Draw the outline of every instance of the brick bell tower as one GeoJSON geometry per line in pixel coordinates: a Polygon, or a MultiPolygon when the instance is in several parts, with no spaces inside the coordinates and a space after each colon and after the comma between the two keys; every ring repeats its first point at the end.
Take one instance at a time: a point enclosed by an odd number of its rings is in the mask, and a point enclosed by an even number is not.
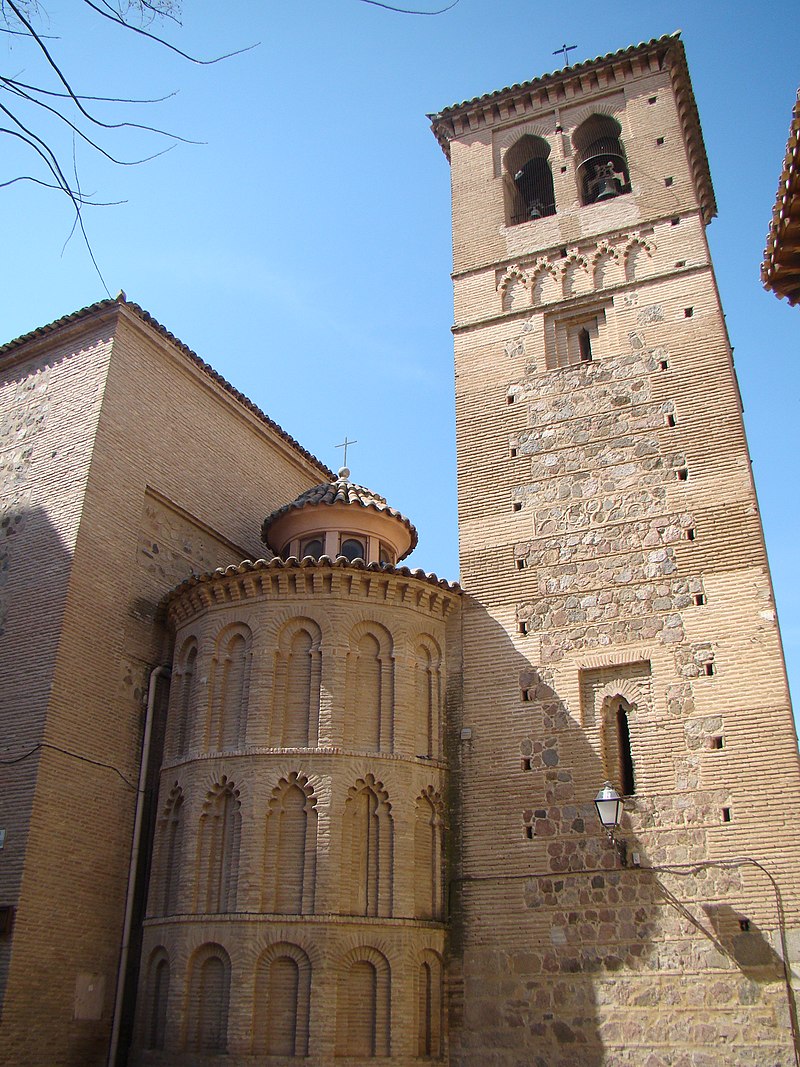
{"type": "Polygon", "coordinates": [[[682,42],[667,36],[462,103],[430,117],[452,171],[458,477],[464,656],[463,710],[451,726],[461,825],[452,895],[450,1054],[457,1065],[744,1064],[795,1064],[797,1028],[786,949],[798,944],[799,828],[800,773],[784,664],[732,357],[705,234],[716,205],[682,42]],[[601,829],[592,800],[607,779],[626,799],[622,825],[611,842],[601,829]]]}

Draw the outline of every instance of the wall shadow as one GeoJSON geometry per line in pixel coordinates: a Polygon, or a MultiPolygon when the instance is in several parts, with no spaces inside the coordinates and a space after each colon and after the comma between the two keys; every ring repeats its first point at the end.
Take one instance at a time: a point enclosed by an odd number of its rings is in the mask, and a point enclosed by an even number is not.
{"type": "Polygon", "coordinates": [[[452,772],[452,851],[449,888],[451,923],[448,978],[451,1064],[455,1067],[603,1067],[626,1064],[650,1067],[759,1063],[763,1047],[775,1065],[795,1064],[787,1020],[782,961],[752,922],[744,929],[747,895],[740,871],[706,861],[706,839],[692,831],[697,863],[671,868],[640,828],[658,798],[630,798],[617,839],[624,846],[625,860],[603,831],[592,801],[609,774],[598,723],[585,728],[580,707],[568,706],[549,671],[538,669],[477,602],[465,597],[463,707],[447,725],[452,772]],[[718,1059],[722,1044],[729,1059],[718,1059]]]}

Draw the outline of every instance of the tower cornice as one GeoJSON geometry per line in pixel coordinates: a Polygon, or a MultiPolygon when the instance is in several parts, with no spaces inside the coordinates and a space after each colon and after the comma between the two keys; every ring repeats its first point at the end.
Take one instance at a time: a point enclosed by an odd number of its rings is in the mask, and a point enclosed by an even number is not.
{"type": "Polygon", "coordinates": [[[676,32],[590,60],[447,107],[438,113],[429,115],[432,130],[449,162],[451,141],[476,131],[536,115],[621,86],[630,78],[668,68],[683,130],[695,186],[704,221],[708,223],[716,214],[716,203],[697,109],[680,34],[676,32]]]}

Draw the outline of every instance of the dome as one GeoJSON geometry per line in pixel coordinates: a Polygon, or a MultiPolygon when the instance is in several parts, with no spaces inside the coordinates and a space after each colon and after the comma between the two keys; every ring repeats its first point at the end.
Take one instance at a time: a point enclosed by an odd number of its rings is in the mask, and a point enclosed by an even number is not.
{"type": "Polygon", "coordinates": [[[311,556],[315,558],[344,556],[351,560],[361,558],[368,562],[395,564],[406,557],[417,545],[417,532],[412,523],[397,510],[389,506],[383,497],[351,481],[349,468],[342,467],[335,480],[315,486],[267,516],[262,526],[262,540],[274,552],[283,558],[311,556]]]}

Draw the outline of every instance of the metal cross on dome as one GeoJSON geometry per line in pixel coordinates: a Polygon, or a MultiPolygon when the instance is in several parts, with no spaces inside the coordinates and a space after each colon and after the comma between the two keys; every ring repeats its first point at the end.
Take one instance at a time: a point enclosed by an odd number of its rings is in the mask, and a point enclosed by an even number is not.
{"type": "Polygon", "coordinates": [[[348,446],[354,444],[358,443],[357,440],[348,440],[347,435],[342,443],[335,446],[337,448],[344,448],[343,462],[343,466],[347,468],[347,450],[348,446]]]}
{"type": "Polygon", "coordinates": [[[566,44],[562,44],[562,46],[558,49],[553,52],[553,55],[563,55],[564,59],[564,65],[569,66],[568,52],[575,50],[578,46],[567,46],[566,44]]]}

